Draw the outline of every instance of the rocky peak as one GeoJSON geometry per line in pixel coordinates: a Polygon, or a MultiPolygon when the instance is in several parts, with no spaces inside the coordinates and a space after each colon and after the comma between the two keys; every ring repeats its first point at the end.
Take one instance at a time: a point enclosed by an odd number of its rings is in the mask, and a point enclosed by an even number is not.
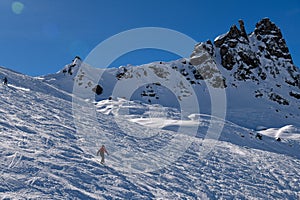
{"type": "Polygon", "coordinates": [[[273,55],[276,58],[281,58],[288,59],[286,60],[292,64],[293,64],[293,62],[287,46],[285,40],[284,40],[280,29],[272,22],[267,18],[265,18],[256,24],[256,29],[255,27],[254,33],[256,36],[257,40],[262,41],[264,45],[260,45],[260,47],[259,47],[261,51],[266,51],[264,54],[266,58],[270,59],[273,55]]]}
{"type": "Polygon", "coordinates": [[[276,23],[271,22],[269,18],[264,18],[256,24],[256,29],[255,27],[254,33],[257,35],[274,35],[279,37],[282,38],[282,34],[280,30],[275,24],[276,23]]]}
{"type": "Polygon", "coordinates": [[[283,105],[289,105],[289,102],[285,98],[274,91],[284,87],[291,89],[288,95],[299,100],[300,96],[300,92],[296,92],[300,87],[300,70],[294,65],[286,43],[281,32],[280,28],[275,25],[270,19],[264,18],[256,24],[255,30],[251,33],[247,35],[243,21],[239,20],[240,29],[235,25],[231,26],[230,30],[225,34],[220,36],[215,39],[213,48],[214,55],[219,65],[225,68],[226,85],[231,85],[235,87],[240,84],[237,82],[252,82],[256,85],[260,85],[262,83],[269,86],[268,92],[257,89],[255,97],[265,96],[271,100],[283,105]]]}
{"type": "MultiPolygon", "coordinates": [[[[191,62],[196,68],[197,74],[205,74],[204,71],[210,71],[215,75],[217,70],[210,66],[215,66],[213,59],[227,70],[229,76],[235,81],[244,81],[251,80],[258,84],[262,81],[264,81],[269,77],[275,79],[279,77],[285,82],[290,85],[299,87],[300,83],[300,74],[298,69],[293,64],[292,59],[284,39],[280,30],[276,25],[267,18],[265,18],[256,24],[254,32],[247,34],[243,20],[239,20],[239,28],[235,25],[231,26],[230,30],[225,34],[218,37],[214,40],[214,44],[210,41],[197,44],[191,56],[191,62]]],[[[219,73],[218,77],[222,77],[219,73]]],[[[203,75],[201,77],[205,79],[203,75]]]]}
{"type": "Polygon", "coordinates": [[[215,49],[214,52],[219,53],[221,58],[220,63],[223,67],[231,72],[236,80],[245,80],[250,79],[258,81],[260,79],[265,81],[267,74],[275,78],[283,71],[287,71],[293,81],[287,81],[293,85],[299,85],[300,80],[297,80],[298,75],[298,71],[294,65],[286,43],[279,28],[272,22],[268,18],[264,18],[256,24],[255,31],[247,35],[243,20],[239,20],[240,29],[238,29],[236,25],[231,26],[229,32],[216,38],[214,42],[215,49]]]}
{"type": "Polygon", "coordinates": [[[249,41],[244,25],[244,21],[240,19],[239,22],[241,33],[241,37],[242,35],[245,39],[246,37],[246,39],[249,43],[249,41]]]}
{"type": "Polygon", "coordinates": [[[234,25],[232,26],[231,26],[230,30],[227,35],[228,38],[231,39],[236,39],[241,36],[241,31],[236,27],[238,26],[234,25]]]}
{"type": "Polygon", "coordinates": [[[74,68],[79,68],[82,62],[81,58],[79,56],[75,56],[75,57],[70,64],[66,65],[62,71],[62,73],[66,75],[66,74],[71,75],[72,75],[77,72],[77,69],[74,68]]]}
{"type": "Polygon", "coordinates": [[[231,26],[230,31],[225,34],[216,38],[214,42],[215,46],[218,48],[219,48],[225,43],[229,43],[230,46],[233,47],[235,46],[237,42],[247,43],[249,40],[245,29],[243,20],[239,20],[240,29],[240,31],[236,25],[231,26]]]}

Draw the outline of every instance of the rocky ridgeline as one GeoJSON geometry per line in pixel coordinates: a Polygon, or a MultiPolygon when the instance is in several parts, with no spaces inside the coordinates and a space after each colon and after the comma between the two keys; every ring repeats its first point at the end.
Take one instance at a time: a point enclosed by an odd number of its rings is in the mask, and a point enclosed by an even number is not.
{"type": "Polygon", "coordinates": [[[228,70],[232,70],[233,77],[237,80],[244,81],[250,79],[258,82],[265,79],[269,76],[276,78],[281,74],[287,84],[300,88],[300,77],[299,72],[293,63],[292,59],[285,41],[279,28],[267,18],[265,18],[258,22],[254,31],[248,35],[245,30],[244,23],[241,19],[239,22],[240,28],[239,30],[236,25],[233,25],[228,33],[217,38],[214,42],[215,48],[218,49],[221,59],[221,65],[228,70]]]}
{"type": "MultiPolygon", "coordinates": [[[[123,66],[116,70],[109,72],[115,75],[116,81],[120,81],[137,77],[142,80],[143,78],[148,79],[149,73],[154,72],[158,77],[168,79],[168,75],[174,70],[178,72],[193,86],[195,91],[200,93],[199,88],[205,85],[209,85],[215,88],[224,88],[233,87],[238,88],[241,83],[256,85],[248,87],[253,89],[253,96],[257,98],[266,98],[282,105],[290,105],[290,98],[296,100],[300,99],[300,74],[299,70],[294,64],[288,48],[280,29],[272,22],[268,18],[264,18],[256,24],[255,30],[251,33],[247,34],[243,20],[239,20],[239,26],[233,25],[227,33],[216,38],[213,43],[211,40],[197,44],[189,59],[182,59],[177,61],[167,62],[156,62],[141,66],[123,66]],[[288,89],[289,91],[282,92],[288,89]]],[[[148,102],[155,102],[159,103],[159,95],[157,91],[164,91],[162,83],[156,81],[151,84],[146,84],[139,94],[148,102]]],[[[86,87],[90,88],[101,98],[106,98],[103,93],[106,89],[102,84],[92,83],[88,82],[86,87]]],[[[76,57],[73,63],[64,68],[63,73],[73,77],[76,70],[76,66],[80,66],[80,58],[76,57]]],[[[78,84],[82,84],[84,73],[80,71],[75,79],[78,84]]],[[[183,95],[188,96],[188,94],[183,95]]]]}
{"type": "MultiPolygon", "coordinates": [[[[300,87],[300,75],[299,70],[293,63],[291,55],[285,41],[279,28],[272,22],[267,17],[258,22],[253,33],[247,34],[243,21],[239,19],[239,28],[235,25],[231,26],[230,30],[225,34],[217,37],[213,43],[209,40],[206,42],[201,43],[196,46],[191,56],[191,61],[200,73],[200,74],[217,73],[218,81],[222,82],[222,86],[237,86],[239,82],[246,82],[248,81],[256,83],[258,85],[265,82],[277,82],[273,87],[280,88],[283,83],[292,89],[299,91],[300,87]],[[214,65],[209,66],[206,62],[212,62],[214,61],[226,70],[221,72],[223,76],[220,75],[218,70],[215,69],[214,65]],[[206,50],[206,54],[202,52],[206,50]]],[[[289,105],[289,101],[273,91],[273,88],[267,88],[255,90],[255,97],[261,97],[265,95],[271,100],[283,105],[289,105]]],[[[295,91],[290,91],[288,95],[299,100],[300,94],[295,91]]],[[[204,79],[212,77],[212,75],[209,77],[204,77],[204,79]]]]}
{"type": "MultiPolygon", "coordinates": [[[[219,87],[223,88],[230,84],[225,80],[231,75],[235,81],[244,81],[251,80],[260,83],[270,77],[275,79],[279,77],[284,79],[283,81],[288,84],[300,88],[300,75],[299,71],[294,65],[286,43],[279,28],[266,17],[256,24],[255,31],[247,35],[243,21],[239,19],[239,28],[234,24],[227,33],[216,38],[214,42],[208,41],[197,44],[190,57],[190,62],[183,60],[182,65],[174,66],[170,66],[181,73],[192,84],[200,84],[202,80],[206,80],[214,87],[219,87]],[[229,72],[221,73],[216,66],[221,66],[229,72]]],[[[117,79],[128,77],[126,69],[117,74],[117,79]]],[[[164,63],[160,62],[157,67],[164,63]]]]}

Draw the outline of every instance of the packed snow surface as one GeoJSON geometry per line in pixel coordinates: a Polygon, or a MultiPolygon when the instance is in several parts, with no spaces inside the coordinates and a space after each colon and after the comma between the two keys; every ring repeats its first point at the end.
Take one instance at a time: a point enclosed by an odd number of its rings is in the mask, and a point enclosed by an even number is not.
{"type": "MultiPolygon", "coordinates": [[[[0,100],[1,106],[0,124],[1,172],[0,193],[1,199],[300,199],[300,180],[299,128],[290,125],[280,128],[270,128],[260,132],[262,139],[256,137],[258,132],[237,125],[229,121],[223,121],[224,128],[217,142],[204,137],[209,124],[213,121],[220,123],[219,119],[206,115],[193,115],[182,118],[178,110],[171,108],[120,99],[105,100],[95,103],[97,118],[82,119],[82,123],[97,120],[101,126],[90,128],[96,128],[98,132],[78,133],[74,124],[70,96],[37,79],[6,70],[1,68],[1,73],[8,74],[11,78],[8,86],[0,86],[0,100]],[[192,127],[200,125],[195,136],[186,135],[184,138],[191,141],[191,145],[181,153],[177,160],[154,171],[143,170],[130,172],[128,166],[122,165],[123,157],[116,157],[122,153],[127,154],[154,151],[166,145],[178,132],[180,126],[192,127]],[[103,135],[114,142],[114,147],[106,146],[109,154],[106,158],[106,164],[102,166],[95,155],[102,142],[103,135]],[[202,147],[210,143],[215,146],[204,157],[202,147]],[[145,129],[154,131],[152,136],[145,135],[145,129]],[[276,141],[276,137],[281,137],[282,141],[276,141]]],[[[159,153],[153,162],[161,160],[159,153]]]]}

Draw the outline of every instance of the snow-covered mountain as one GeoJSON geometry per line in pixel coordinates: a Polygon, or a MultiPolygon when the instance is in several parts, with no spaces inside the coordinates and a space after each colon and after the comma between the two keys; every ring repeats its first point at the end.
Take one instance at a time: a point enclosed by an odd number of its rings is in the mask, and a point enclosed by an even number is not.
{"type": "Polygon", "coordinates": [[[44,81],[72,94],[74,82],[82,87],[97,92],[95,99],[100,100],[119,97],[125,97],[129,100],[137,100],[145,103],[156,104],[182,109],[180,103],[195,96],[198,98],[200,113],[211,114],[212,105],[210,88],[223,88],[226,94],[227,112],[227,119],[242,126],[255,129],[259,127],[280,127],[291,123],[299,125],[300,119],[300,71],[293,63],[290,53],[280,30],[273,22],[266,18],[258,22],[254,31],[249,34],[246,33],[243,21],[239,20],[240,30],[234,24],[227,33],[216,38],[214,42],[208,41],[197,44],[190,58],[169,62],[156,62],[139,66],[122,66],[118,69],[96,69],[89,66],[85,67],[78,57],[57,74],[46,76],[44,81]],[[102,77],[97,77],[100,73],[102,77]]]}
{"type": "Polygon", "coordinates": [[[96,69],[88,65],[78,57],[57,73],[40,77],[31,77],[0,67],[0,77],[8,77],[8,86],[0,86],[0,141],[1,171],[0,194],[1,199],[204,199],[300,199],[300,174],[299,71],[294,65],[279,28],[268,19],[264,19],[256,25],[254,33],[247,34],[241,20],[239,29],[234,25],[229,32],[215,39],[214,43],[209,41],[197,44],[190,58],[169,62],[156,62],[139,66],[124,66],[117,69],[96,69]],[[211,91],[225,91],[226,118],[223,119],[213,115],[211,91]],[[104,142],[110,155],[106,157],[106,165],[101,165],[99,159],[95,154],[104,142]],[[224,127],[218,138],[208,137],[211,124],[224,127]],[[83,112],[78,116],[74,107],[83,112]],[[199,106],[199,112],[194,106],[199,106]]]}

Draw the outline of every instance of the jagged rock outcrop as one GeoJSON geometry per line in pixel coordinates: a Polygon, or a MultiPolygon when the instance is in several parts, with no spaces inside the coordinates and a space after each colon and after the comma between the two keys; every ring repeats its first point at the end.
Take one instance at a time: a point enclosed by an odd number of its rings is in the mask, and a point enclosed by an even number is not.
{"type": "Polygon", "coordinates": [[[294,64],[288,48],[280,29],[267,17],[257,23],[253,32],[247,34],[243,20],[239,20],[239,28],[235,25],[231,26],[230,30],[226,33],[216,38],[213,43],[209,41],[197,44],[191,56],[191,62],[195,67],[195,78],[202,80],[212,80],[212,77],[219,77],[215,80],[223,81],[222,85],[226,87],[229,85],[237,89],[239,82],[248,82],[256,84],[254,85],[269,84],[268,88],[263,90],[259,89],[252,91],[255,98],[267,98],[272,101],[284,106],[290,105],[288,96],[292,97],[296,99],[300,99],[299,92],[291,91],[283,96],[278,93],[283,84],[285,88],[291,87],[297,90],[300,89],[300,71],[294,64]],[[221,72],[215,66],[223,67],[222,75],[217,73],[221,72]]]}
{"type": "Polygon", "coordinates": [[[248,43],[249,41],[244,25],[244,21],[240,19],[239,22],[241,32],[241,36],[242,36],[247,39],[248,43]]]}
{"type": "MultiPolygon", "coordinates": [[[[274,56],[278,58],[283,58],[287,59],[293,64],[288,48],[284,39],[283,38],[281,31],[276,25],[267,18],[265,18],[256,24],[256,27],[254,32],[258,40],[263,42],[265,45],[266,50],[267,50],[270,56],[274,56]]],[[[261,47],[262,51],[265,48],[261,47]]]]}
{"type": "Polygon", "coordinates": [[[221,65],[232,74],[235,79],[240,81],[253,80],[257,82],[266,80],[268,76],[275,78],[283,74],[286,83],[293,86],[300,88],[300,74],[298,69],[294,65],[287,46],[280,29],[272,22],[267,17],[258,22],[253,33],[247,34],[245,28],[243,20],[239,20],[240,29],[238,29],[236,25],[233,25],[227,33],[215,39],[214,44],[215,52],[219,52],[221,60],[221,65]]]}
{"type": "Polygon", "coordinates": [[[80,57],[79,56],[75,56],[75,57],[72,62],[71,64],[65,66],[63,70],[62,71],[63,74],[66,75],[64,74],[73,75],[74,73],[74,69],[77,65],[79,67],[82,61],[80,57]]]}

